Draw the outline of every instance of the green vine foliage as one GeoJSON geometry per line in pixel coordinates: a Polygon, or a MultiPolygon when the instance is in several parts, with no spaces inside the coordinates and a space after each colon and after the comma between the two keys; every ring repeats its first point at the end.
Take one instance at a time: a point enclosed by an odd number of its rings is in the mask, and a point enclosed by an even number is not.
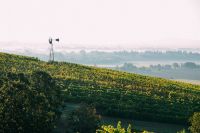
{"type": "Polygon", "coordinates": [[[129,125],[127,129],[126,129],[121,126],[121,122],[119,121],[116,128],[111,125],[106,126],[104,125],[100,128],[102,129],[97,130],[96,133],[131,133],[131,125],[129,125]]]}
{"type": "Polygon", "coordinates": [[[123,128],[121,124],[121,121],[119,121],[116,128],[111,125],[103,125],[101,128],[101,129],[96,130],[96,133],[152,133],[154,132],[142,131],[138,132],[132,131],[132,128],[130,124],[128,125],[127,129],[123,128]]]}
{"type": "Polygon", "coordinates": [[[2,72],[6,72],[30,74],[34,71],[44,71],[48,73],[56,80],[60,82],[60,86],[64,87],[64,91],[62,91],[66,101],[71,102],[83,102],[93,104],[98,111],[100,113],[104,115],[121,117],[145,120],[157,121],[186,124],[188,123],[188,118],[195,112],[200,112],[200,86],[179,82],[153,77],[140,75],[100,68],[90,67],[76,64],[61,62],[48,63],[48,62],[41,61],[35,58],[14,55],[2,53],[0,53],[0,67],[2,72]]]}

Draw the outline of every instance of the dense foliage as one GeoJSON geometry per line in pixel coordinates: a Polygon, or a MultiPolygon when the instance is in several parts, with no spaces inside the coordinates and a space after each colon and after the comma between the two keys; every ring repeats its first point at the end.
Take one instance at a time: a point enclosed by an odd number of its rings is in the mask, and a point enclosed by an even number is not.
{"type": "Polygon", "coordinates": [[[2,72],[0,74],[0,132],[3,133],[36,133],[34,132],[41,133],[46,133],[51,131],[54,127],[57,120],[59,119],[60,113],[59,109],[62,104],[62,99],[60,91],[61,89],[51,77],[51,76],[44,72],[38,71],[39,72],[34,72],[29,75],[25,75],[21,73],[16,74],[9,72],[8,73],[2,72]]]}
{"type": "Polygon", "coordinates": [[[7,72],[20,73],[22,72],[28,74],[36,70],[45,71],[49,73],[53,77],[63,83],[65,90],[65,100],[75,102],[81,102],[92,103],[96,107],[98,112],[105,115],[141,119],[159,121],[172,122],[183,123],[187,123],[189,117],[195,112],[200,112],[200,86],[167,80],[165,79],[152,77],[133,74],[106,69],[103,69],[62,62],[48,63],[40,61],[38,59],[1,53],[0,54],[0,67],[2,71],[7,72]]]}
{"type": "Polygon", "coordinates": [[[190,121],[191,125],[189,129],[192,133],[200,133],[200,112],[195,112],[192,117],[191,117],[189,121],[190,121]]]}
{"type": "Polygon", "coordinates": [[[130,124],[128,125],[127,129],[123,128],[121,124],[121,121],[119,121],[117,125],[117,127],[115,127],[112,125],[103,125],[102,124],[101,129],[97,129],[96,132],[97,133],[152,133],[154,132],[142,131],[134,131],[130,124]]]}
{"type": "Polygon", "coordinates": [[[98,133],[131,133],[131,125],[128,126],[127,129],[126,129],[121,126],[121,122],[119,121],[116,128],[111,125],[106,126],[104,125],[100,128],[102,129],[99,129],[95,132],[98,133]]]}
{"type": "Polygon", "coordinates": [[[176,132],[179,133],[186,133],[186,130],[185,129],[181,129],[183,130],[176,132]]]}
{"type": "Polygon", "coordinates": [[[66,121],[67,129],[67,133],[77,133],[75,132],[82,133],[95,133],[96,129],[99,127],[100,123],[100,116],[96,114],[96,111],[94,107],[86,105],[81,105],[80,108],[77,109],[70,114],[66,121]]]}

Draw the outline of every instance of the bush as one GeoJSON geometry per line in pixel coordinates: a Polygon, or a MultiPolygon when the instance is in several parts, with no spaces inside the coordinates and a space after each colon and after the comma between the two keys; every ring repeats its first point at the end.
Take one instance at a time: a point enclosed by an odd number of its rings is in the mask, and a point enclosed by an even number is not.
{"type": "Polygon", "coordinates": [[[185,129],[181,129],[183,130],[176,132],[179,133],[186,133],[185,129]]]}
{"type": "Polygon", "coordinates": [[[195,112],[191,118],[189,120],[191,124],[191,127],[190,125],[189,130],[193,133],[200,133],[200,112],[195,112]]]}
{"type": "Polygon", "coordinates": [[[126,129],[121,126],[121,122],[119,121],[116,128],[111,125],[105,126],[106,125],[101,126],[101,129],[96,130],[96,133],[152,133],[154,132],[143,131],[137,130],[132,128],[130,124],[128,125],[127,129],[126,129]]]}
{"type": "Polygon", "coordinates": [[[69,116],[67,120],[67,133],[73,133],[77,132],[82,133],[95,133],[96,129],[99,127],[100,121],[100,116],[98,115],[96,115],[96,109],[93,107],[85,104],[83,105],[82,105],[76,110],[72,112],[69,116]]]}
{"type": "Polygon", "coordinates": [[[111,125],[106,126],[104,125],[101,127],[102,128],[96,131],[98,133],[131,133],[131,125],[129,125],[127,129],[122,128],[121,123],[120,121],[119,121],[116,128],[111,125]]]}

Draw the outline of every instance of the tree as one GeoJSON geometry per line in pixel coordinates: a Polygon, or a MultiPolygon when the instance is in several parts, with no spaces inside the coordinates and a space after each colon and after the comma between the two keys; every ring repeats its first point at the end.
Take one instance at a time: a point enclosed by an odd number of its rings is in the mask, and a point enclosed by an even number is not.
{"type": "Polygon", "coordinates": [[[189,122],[191,123],[191,127],[190,125],[189,130],[193,133],[200,133],[200,112],[195,112],[191,118],[190,116],[189,122]]]}
{"type": "Polygon", "coordinates": [[[127,71],[131,71],[137,68],[137,67],[132,64],[133,63],[124,63],[124,64],[121,69],[127,71]]]}
{"type": "Polygon", "coordinates": [[[178,63],[173,63],[172,65],[174,69],[178,69],[180,67],[178,63]]]}
{"type": "Polygon", "coordinates": [[[56,122],[60,116],[60,108],[62,104],[62,98],[60,94],[61,88],[57,84],[54,79],[52,79],[50,75],[46,73],[41,71],[36,71],[38,72],[34,72],[30,75],[8,73],[0,76],[0,132],[16,133],[20,132],[23,133],[27,132],[32,133],[39,132],[45,133],[50,132],[54,127],[56,122]]]}
{"type": "Polygon", "coordinates": [[[82,133],[94,133],[99,126],[100,122],[100,116],[98,115],[96,115],[96,109],[94,107],[84,104],[83,104],[76,110],[71,113],[67,119],[67,132],[69,133],[73,133],[77,132],[82,133]]]}
{"type": "Polygon", "coordinates": [[[187,62],[183,64],[182,65],[182,66],[189,69],[193,69],[198,68],[198,65],[193,62],[187,62]]]}

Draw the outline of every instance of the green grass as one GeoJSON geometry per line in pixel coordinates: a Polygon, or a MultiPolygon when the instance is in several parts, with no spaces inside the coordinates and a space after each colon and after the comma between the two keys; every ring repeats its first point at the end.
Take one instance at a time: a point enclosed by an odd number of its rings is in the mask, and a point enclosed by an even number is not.
{"type": "Polygon", "coordinates": [[[195,112],[200,111],[200,86],[176,81],[166,80],[167,79],[153,77],[140,75],[100,68],[90,67],[82,65],[75,64],[63,62],[48,63],[34,58],[27,57],[8,54],[0,53],[0,72],[25,73],[30,73],[33,71],[40,70],[48,72],[51,76],[55,78],[61,82],[64,89],[65,100],[69,102],[74,102],[78,103],[83,102],[90,103],[96,106],[97,110],[103,115],[127,118],[142,120],[157,121],[167,122],[172,123],[179,123],[186,124],[190,116],[195,112]]]}

